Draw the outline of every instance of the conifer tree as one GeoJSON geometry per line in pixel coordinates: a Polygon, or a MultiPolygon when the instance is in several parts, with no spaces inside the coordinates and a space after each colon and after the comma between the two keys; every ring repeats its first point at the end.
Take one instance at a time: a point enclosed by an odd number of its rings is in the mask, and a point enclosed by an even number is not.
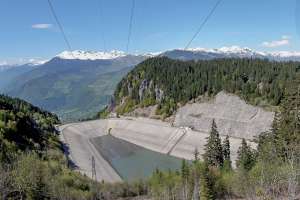
{"type": "Polygon", "coordinates": [[[279,114],[279,118],[277,120],[277,127],[275,131],[276,143],[277,149],[278,151],[284,159],[289,159],[288,157],[292,154],[295,156],[299,157],[299,154],[295,155],[295,153],[299,153],[300,149],[299,142],[300,144],[300,76],[298,75],[296,79],[289,83],[289,87],[285,91],[284,98],[281,105],[281,109],[279,114]]]}
{"type": "Polygon", "coordinates": [[[215,196],[213,190],[213,184],[210,171],[209,172],[209,167],[207,163],[205,161],[202,166],[201,172],[200,189],[200,199],[203,200],[211,200],[215,199],[215,196]]]}
{"type": "Polygon", "coordinates": [[[199,200],[199,196],[200,188],[199,186],[200,182],[200,174],[199,163],[200,165],[199,160],[199,153],[197,147],[194,152],[194,156],[193,171],[194,182],[193,186],[194,184],[193,195],[193,200],[199,200]]]}
{"type": "Polygon", "coordinates": [[[224,163],[224,167],[227,169],[231,169],[231,165],[230,150],[230,145],[229,136],[227,135],[223,142],[223,151],[224,163]]]}
{"type": "Polygon", "coordinates": [[[237,154],[238,152],[238,157],[236,163],[236,164],[238,168],[243,169],[247,171],[251,170],[251,169],[255,164],[255,154],[252,150],[251,148],[247,143],[245,139],[243,139],[242,142],[241,146],[239,148],[237,154]]]}
{"type": "Polygon", "coordinates": [[[210,135],[207,139],[207,143],[205,146],[205,151],[204,158],[206,163],[211,166],[215,166],[218,167],[223,166],[224,160],[223,154],[223,150],[220,137],[217,128],[217,124],[216,126],[215,120],[213,120],[211,129],[210,134],[210,135]]]}
{"type": "Polygon", "coordinates": [[[188,199],[188,182],[190,171],[188,163],[184,159],[182,160],[181,171],[182,185],[183,193],[182,197],[184,200],[188,199]]]}

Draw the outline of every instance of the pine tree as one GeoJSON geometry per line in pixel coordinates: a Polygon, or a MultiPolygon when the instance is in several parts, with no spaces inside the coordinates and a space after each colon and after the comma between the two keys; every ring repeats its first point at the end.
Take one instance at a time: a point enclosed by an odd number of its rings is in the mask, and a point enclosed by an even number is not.
{"type": "Polygon", "coordinates": [[[200,189],[200,199],[203,200],[211,200],[215,199],[215,196],[213,190],[213,183],[211,175],[208,164],[205,161],[202,166],[201,172],[200,189]]]}
{"type": "Polygon", "coordinates": [[[251,170],[251,169],[255,164],[256,159],[255,158],[255,154],[251,148],[247,143],[245,139],[243,139],[242,142],[241,146],[239,148],[237,154],[238,152],[238,157],[236,163],[236,164],[239,169],[243,169],[247,171],[251,170]]]}
{"type": "Polygon", "coordinates": [[[213,120],[211,130],[210,135],[207,139],[207,143],[205,146],[205,151],[204,158],[206,163],[211,166],[215,166],[218,167],[223,166],[224,163],[223,150],[220,137],[217,128],[217,124],[216,126],[215,120],[213,120]]]}
{"type": "MultiPolygon", "coordinates": [[[[281,155],[284,159],[289,159],[288,157],[292,154],[299,153],[300,149],[299,145],[300,141],[300,76],[298,75],[296,79],[289,83],[289,87],[285,90],[284,97],[281,105],[281,109],[279,115],[279,119],[277,119],[277,128],[275,133],[277,150],[281,155]]],[[[297,157],[299,157],[300,155],[298,154],[297,157]]]]}
{"type": "Polygon", "coordinates": [[[194,154],[193,172],[194,182],[193,196],[193,200],[199,200],[199,196],[200,188],[199,186],[200,182],[200,174],[199,170],[200,172],[199,166],[200,162],[199,164],[199,153],[197,148],[196,147],[194,154]]]}
{"type": "Polygon", "coordinates": [[[223,151],[224,163],[224,167],[229,170],[230,168],[231,170],[231,165],[230,150],[230,145],[229,136],[227,135],[223,142],[223,151]]]}
{"type": "Polygon", "coordinates": [[[188,181],[190,173],[190,171],[188,163],[184,159],[182,160],[181,171],[182,185],[183,193],[182,197],[184,200],[188,199],[188,181]]]}

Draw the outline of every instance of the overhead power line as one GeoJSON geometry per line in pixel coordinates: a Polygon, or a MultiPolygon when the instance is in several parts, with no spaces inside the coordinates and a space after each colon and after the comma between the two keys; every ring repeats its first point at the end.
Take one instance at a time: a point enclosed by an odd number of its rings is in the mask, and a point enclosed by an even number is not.
{"type": "Polygon", "coordinates": [[[132,0],[132,4],[130,17],[129,26],[128,35],[126,48],[126,52],[127,54],[129,50],[130,38],[131,40],[132,26],[134,14],[135,2],[135,0],[132,0]]]}
{"type": "Polygon", "coordinates": [[[191,44],[193,41],[201,31],[206,24],[210,18],[214,13],[217,8],[222,1],[223,0],[218,0],[212,9],[209,13],[207,17],[204,20],[200,26],[197,30],[196,32],[191,39],[187,44],[184,49],[186,50],[191,44]]]}
{"type": "MultiPolygon", "coordinates": [[[[65,42],[70,52],[72,52],[72,49],[70,44],[65,33],[62,25],[59,20],[57,16],[54,8],[50,0],[46,0],[48,1],[48,4],[50,8],[50,10],[59,28],[65,42]]],[[[72,55],[74,56],[73,53],[72,55]]]]}
{"type": "MultiPolygon", "coordinates": [[[[103,43],[103,49],[105,53],[106,51],[106,42],[104,29],[102,24],[101,30],[101,34],[103,43]]],[[[99,0],[99,14],[101,19],[99,20],[102,20],[104,23],[104,19],[103,15],[104,17],[103,10],[103,5],[101,1],[102,0],[99,0]]]]}

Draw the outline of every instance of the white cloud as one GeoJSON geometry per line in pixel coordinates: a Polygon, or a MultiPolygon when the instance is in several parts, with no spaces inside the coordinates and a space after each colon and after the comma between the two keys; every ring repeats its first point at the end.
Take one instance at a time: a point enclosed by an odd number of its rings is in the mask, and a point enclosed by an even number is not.
{"type": "Polygon", "coordinates": [[[33,24],[31,27],[35,29],[48,29],[52,27],[54,25],[50,24],[33,24]]]}
{"type": "Polygon", "coordinates": [[[40,58],[9,58],[5,60],[0,60],[0,66],[13,66],[27,64],[36,65],[40,65],[45,63],[50,60],[48,60],[40,58]]]}
{"type": "Polygon", "coordinates": [[[262,46],[269,48],[274,48],[284,46],[286,46],[290,44],[290,39],[291,37],[287,35],[285,35],[281,37],[281,40],[277,40],[271,41],[270,42],[266,41],[262,43],[262,46]]]}
{"type": "Polygon", "coordinates": [[[0,66],[7,65],[8,65],[8,62],[6,61],[0,61],[0,66]]]}

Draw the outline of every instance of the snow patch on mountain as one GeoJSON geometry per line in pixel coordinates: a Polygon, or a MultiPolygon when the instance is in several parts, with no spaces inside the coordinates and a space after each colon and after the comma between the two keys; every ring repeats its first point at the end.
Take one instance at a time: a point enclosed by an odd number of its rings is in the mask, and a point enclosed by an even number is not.
{"type": "Polygon", "coordinates": [[[295,52],[284,51],[281,51],[277,52],[271,52],[270,55],[282,57],[288,58],[289,57],[300,57],[300,52],[297,52],[293,51],[295,52]]]}
{"type": "Polygon", "coordinates": [[[201,55],[207,54],[212,55],[216,55],[220,57],[230,57],[251,58],[264,58],[268,59],[281,61],[283,60],[300,61],[300,52],[281,51],[273,52],[268,52],[256,51],[246,47],[243,48],[238,46],[233,46],[229,47],[223,47],[216,49],[196,48],[182,49],[178,49],[176,50],[188,52],[195,54],[203,54],[201,55]]]}
{"type": "Polygon", "coordinates": [[[89,60],[97,60],[114,59],[127,56],[127,54],[125,52],[121,51],[113,50],[109,52],[105,52],[87,51],[76,50],[74,51],[64,51],[55,57],[57,57],[63,59],[70,59],[89,60]]]}
{"type": "Polygon", "coordinates": [[[19,62],[15,62],[1,61],[0,64],[0,72],[3,71],[5,71],[14,68],[18,67],[31,66],[39,66],[44,64],[50,60],[33,59],[21,59],[17,61],[19,62]]]}
{"type": "Polygon", "coordinates": [[[35,66],[42,65],[49,61],[48,59],[46,60],[31,59],[30,58],[28,63],[25,64],[28,65],[35,66]]]}

